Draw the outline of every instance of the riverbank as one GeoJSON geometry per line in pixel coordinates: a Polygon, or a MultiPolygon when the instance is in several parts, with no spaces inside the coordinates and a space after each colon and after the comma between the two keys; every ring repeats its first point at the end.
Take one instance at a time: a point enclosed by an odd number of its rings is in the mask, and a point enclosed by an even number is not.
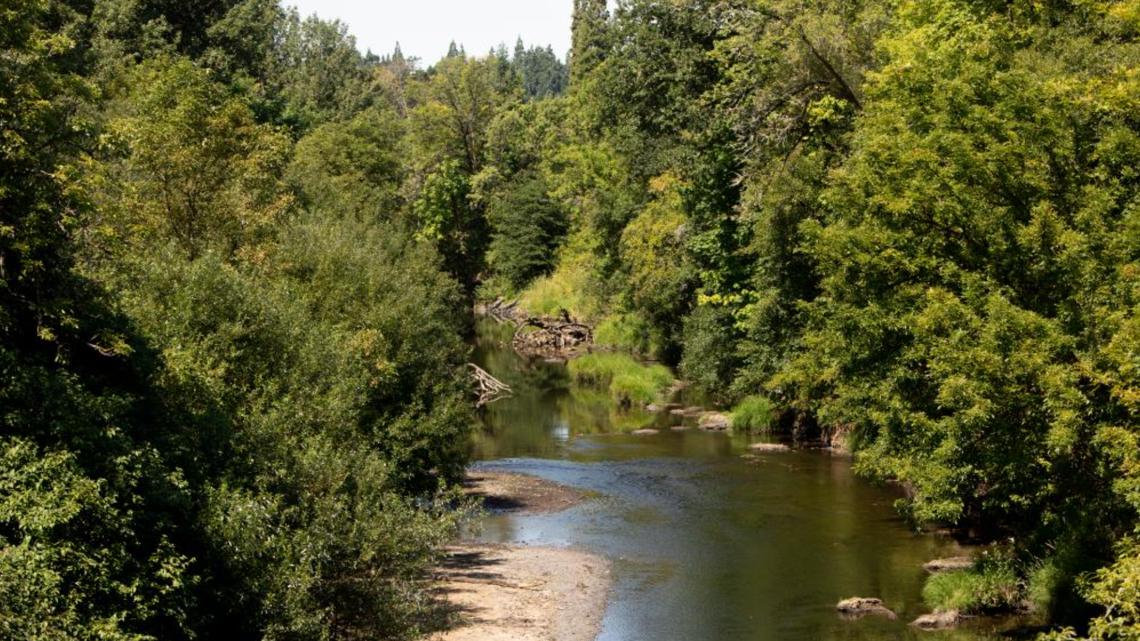
{"type": "MultiPolygon", "coordinates": [[[[611,581],[611,563],[603,557],[573,549],[519,545],[462,543],[448,548],[446,558],[439,568],[437,590],[439,595],[454,611],[456,622],[451,629],[432,637],[433,641],[592,641],[599,632],[611,581]]],[[[583,491],[534,476],[503,472],[471,470],[464,483],[465,494],[478,500],[491,513],[544,514],[567,510],[589,497],[583,491]]]]}
{"type": "Polygon", "coordinates": [[[611,584],[611,567],[609,561],[599,556],[572,549],[485,544],[463,544],[449,548],[447,558],[440,569],[437,592],[455,611],[457,622],[452,629],[431,637],[432,641],[593,641],[599,633],[611,584]]]}
{"type": "MultiPolygon", "coordinates": [[[[653,409],[616,410],[609,394],[572,382],[565,363],[522,357],[511,347],[511,326],[482,320],[471,361],[512,384],[515,395],[486,407],[472,445],[473,472],[518,475],[577,489],[588,497],[575,508],[536,513],[515,497],[504,510],[491,508],[472,534],[481,544],[580,549],[598,554],[614,563],[608,601],[604,606],[603,637],[616,640],[767,641],[874,641],[885,638],[916,638],[921,633],[909,623],[930,610],[921,598],[929,561],[964,553],[949,538],[916,536],[895,510],[898,488],[873,485],[854,477],[849,459],[793,447],[770,454],[749,449],[759,440],[739,430],[714,432],[698,429],[707,400],[686,391],[653,409]],[[898,614],[895,621],[879,616],[851,623],[836,615],[835,603],[852,595],[875,596],[898,614]],[[675,416],[673,409],[694,409],[692,416],[675,416]],[[637,429],[655,429],[656,433],[635,434],[637,429]],[[688,429],[670,429],[678,421],[688,429]]],[[[1001,638],[997,622],[971,618],[963,629],[949,634],[959,641],[995,641],[1001,638]]]]}

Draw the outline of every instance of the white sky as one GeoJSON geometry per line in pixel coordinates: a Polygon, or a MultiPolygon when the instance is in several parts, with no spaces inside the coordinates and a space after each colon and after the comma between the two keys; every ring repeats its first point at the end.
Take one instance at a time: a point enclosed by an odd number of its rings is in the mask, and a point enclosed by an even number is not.
{"type": "Polygon", "coordinates": [[[453,40],[464,46],[468,54],[483,55],[503,41],[512,50],[520,34],[527,46],[551,44],[556,55],[563,59],[570,46],[570,26],[573,0],[281,0],[284,6],[296,6],[304,17],[315,13],[325,19],[339,19],[347,24],[361,51],[371,50],[378,55],[390,53],[398,41],[405,55],[420,57],[424,66],[432,64],[445,55],[449,44],[453,40]]]}

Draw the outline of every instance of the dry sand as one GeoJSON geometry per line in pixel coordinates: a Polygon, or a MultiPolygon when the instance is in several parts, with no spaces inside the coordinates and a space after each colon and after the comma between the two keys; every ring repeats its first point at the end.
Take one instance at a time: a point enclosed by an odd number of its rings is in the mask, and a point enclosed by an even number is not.
{"type": "Polygon", "coordinates": [[[439,592],[457,612],[457,623],[449,630],[431,637],[433,641],[593,641],[599,632],[610,584],[610,563],[603,558],[577,550],[533,547],[471,544],[452,547],[440,573],[439,592]]]}
{"type": "MultiPolygon", "coordinates": [[[[571,549],[469,543],[452,546],[438,573],[438,593],[454,610],[456,622],[450,629],[430,637],[431,641],[593,641],[599,632],[611,582],[609,561],[597,555],[571,549]]],[[[525,513],[550,513],[570,508],[588,498],[585,492],[535,477],[510,473],[481,471],[470,473],[465,484],[466,494],[480,498],[487,510],[525,513]]]]}

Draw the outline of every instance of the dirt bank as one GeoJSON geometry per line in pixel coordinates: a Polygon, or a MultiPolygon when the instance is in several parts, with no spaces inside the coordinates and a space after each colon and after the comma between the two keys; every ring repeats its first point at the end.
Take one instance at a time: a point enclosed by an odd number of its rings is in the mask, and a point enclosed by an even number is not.
{"type": "Polygon", "coordinates": [[[481,499],[483,506],[490,511],[502,512],[506,511],[524,513],[547,513],[560,511],[574,506],[586,499],[588,495],[582,491],[539,478],[525,475],[500,472],[480,471],[471,471],[464,484],[466,494],[481,499]]]}
{"type": "Polygon", "coordinates": [[[471,544],[452,547],[439,573],[439,593],[455,610],[457,622],[450,630],[432,636],[431,641],[593,641],[599,632],[610,583],[610,563],[603,558],[577,550],[530,547],[471,544]]]}

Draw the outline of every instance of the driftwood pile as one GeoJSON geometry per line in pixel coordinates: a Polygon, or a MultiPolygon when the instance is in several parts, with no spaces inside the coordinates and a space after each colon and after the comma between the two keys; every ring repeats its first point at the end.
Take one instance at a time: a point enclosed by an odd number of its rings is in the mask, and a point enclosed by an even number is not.
{"type": "Polygon", "coordinates": [[[473,363],[468,363],[469,373],[475,384],[477,397],[476,406],[480,408],[503,398],[510,397],[513,393],[510,387],[473,363]]]}
{"type": "Polygon", "coordinates": [[[529,316],[518,305],[518,301],[508,302],[500,298],[482,306],[478,311],[500,323],[511,323],[517,326],[512,341],[512,347],[521,355],[528,357],[565,360],[587,351],[593,342],[593,332],[591,326],[573,320],[566,310],[562,310],[557,318],[529,316]]]}
{"type": "Polygon", "coordinates": [[[558,320],[528,318],[522,323],[512,339],[512,344],[516,352],[526,356],[560,359],[567,359],[587,349],[593,342],[592,329],[587,325],[573,321],[566,316],[558,320]]]}

